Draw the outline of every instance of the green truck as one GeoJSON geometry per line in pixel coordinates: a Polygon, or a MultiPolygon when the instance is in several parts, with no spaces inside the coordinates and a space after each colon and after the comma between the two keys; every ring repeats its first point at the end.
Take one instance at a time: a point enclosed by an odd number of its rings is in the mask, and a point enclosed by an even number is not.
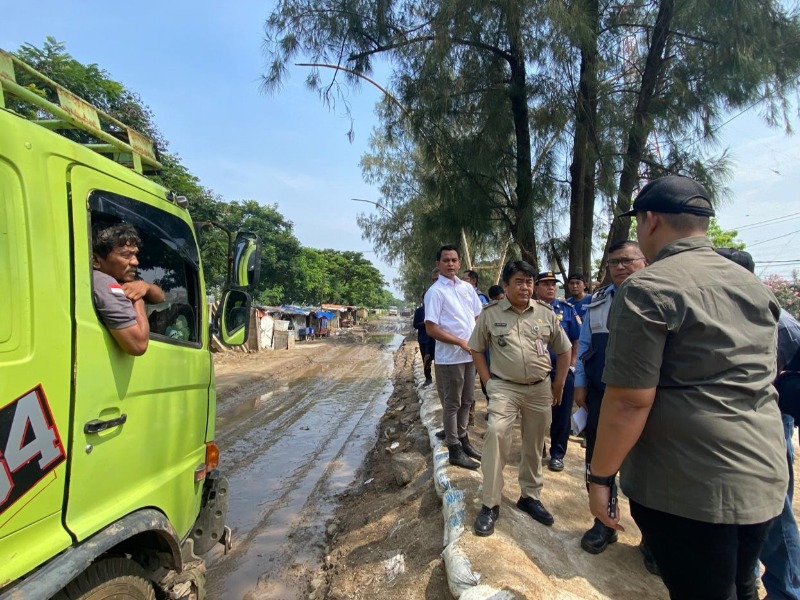
{"type": "Polygon", "coordinates": [[[228,233],[229,275],[217,312],[210,318],[195,224],[188,213],[186,199],[157,185],[145,175],[161,168],[152,141],[89,104],[0,49],[0,285],[4,299],[0,322],[0,599],[203,598],[204,566],[201,556],[219,543],[229,549],[232,538],[225,522],[229,489],[218,469],[219,451],[215,443],[215,398],[210,325],[224,344],[237,345],[247,340],[251,288],[257,281],[261,246],[255,235],[228,233]],[[131,223],[141,234],[143,249],[139,256],[139,277],[164,289],[164,302],[146,307],[151,331],[147,351],[140,357],[122,352],[98,317],[93,302],[91,268],[93,224],[131,223]]]}

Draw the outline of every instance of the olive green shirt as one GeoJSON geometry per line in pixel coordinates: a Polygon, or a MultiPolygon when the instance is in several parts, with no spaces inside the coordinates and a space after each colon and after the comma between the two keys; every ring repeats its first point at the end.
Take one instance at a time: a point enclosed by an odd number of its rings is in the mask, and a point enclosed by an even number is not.
{"type": "Polygon", "coordinates": [[[610,330],[603,381],[608,385],[630,388],[656,388],[656,395],[643,432],[622,465],[621,488],[629,498],[649,508],[704,522],[731,524],[763,523],[781,512],[788,484],[785,443],[776,392],[771,384],[776,374],[776,326],[781,309],[771,291],[756,276],[715,252],[706,237],[691,237],[677,240],[663,248],[652,265],[629,276],[616,293],[609,316],[610,330]]]}
{"type": "Polygon", "coordinates": [[[493,376],[506,381],[521,384],[530,384],[537,383],[548,377],[551,369],[551,363],[547,347],[550,346],[557,355],[571,350],[571,345],[553,310],[549,305],[533,300],[529,301],[529,305],[520,313],[513,308],[508,299],[505,298],[497,302],[486,305],[478,318],[469,342],[470,348],[477,352],[490,351],[490,371],[493,376]]]}

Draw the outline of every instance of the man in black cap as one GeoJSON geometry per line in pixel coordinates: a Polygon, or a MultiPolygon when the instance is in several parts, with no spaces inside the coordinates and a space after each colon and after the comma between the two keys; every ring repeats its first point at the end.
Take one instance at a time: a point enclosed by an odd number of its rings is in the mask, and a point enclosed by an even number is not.
{"type": "Polygon", "coordinates": [[[627,278],[620,286],[609,313],[610,329],[603,380],[606,385],[592,462],[587,471],[591,513],[608,526],[620,530],[615,478],[621,466],[621,487],[629,499],[631,514],[648,543],[672,600],[706,598],[757,598],[754,570],[772,519],[782,512],[788,484],[785,441],[775,388],[775,335],[780,309],[772,292],[752,274],[715,253],[706,235],[713,208],[704,186],[686,177],[668,176],[651,181],[640,192],[627,216],[635,215],[639,245],[650,265],[627,278]]]}

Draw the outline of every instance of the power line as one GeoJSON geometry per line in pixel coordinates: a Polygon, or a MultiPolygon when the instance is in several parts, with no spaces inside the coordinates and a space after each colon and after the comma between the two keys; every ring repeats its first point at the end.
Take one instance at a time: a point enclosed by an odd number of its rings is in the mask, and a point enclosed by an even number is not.
{"type": "Polygon", "coordinates": [[[785,235],[777,236],[773,238],[752,243],[746,245],[749,247],[757,246],[758,245],[771,242],[773,241],[800,233],[800,230],[796,230],[785,235]]]}
{"type": "Polygon", "coordinates": [[[742,230],[749,229],[772,223],[778,221],[783,221],[792,219],[800,217],[800,212],[773,218],[755,223],[749,224],[744,225],[740,227],[734,227],[730,228],[738,231],[742,230]]]}

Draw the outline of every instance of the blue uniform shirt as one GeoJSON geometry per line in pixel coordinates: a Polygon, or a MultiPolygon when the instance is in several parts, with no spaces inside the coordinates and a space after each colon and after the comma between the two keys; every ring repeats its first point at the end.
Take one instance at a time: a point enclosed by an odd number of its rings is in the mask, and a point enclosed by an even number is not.
{"type": "Polygon", "coordinates": [[[591,301],[592,295],[587,293],[581,300],[577,301],[569,300],[568,302],[570,303],[581,320],[581,321],[585,320],[588,305],[591,301]]]}
{"type": "MultiPolygon", "coordinates": [[[[580,335],[581,321],[573,306],[566,302],[556,298],[551,304],[556,315],[570,342],[578,340],[580,335]]],[[[551,362],[551,369],[555,370],[556,359],[556,355],[548,346],[551,362]]]]}

